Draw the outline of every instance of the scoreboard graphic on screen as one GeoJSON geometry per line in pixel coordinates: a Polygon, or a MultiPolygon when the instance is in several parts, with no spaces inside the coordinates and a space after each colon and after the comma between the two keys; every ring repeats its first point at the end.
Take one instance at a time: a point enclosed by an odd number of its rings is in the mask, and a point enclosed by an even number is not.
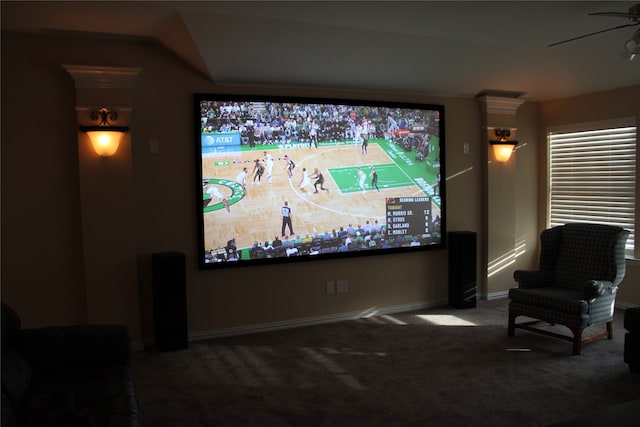
{"type": "Polygon", "coordinates": [[[425,207],[431,205],[430,201],[430,197],[402,197],[398,198],[386,198],[387,235],[391,236],[428,234],[432,231],[430,229],[431,219],[431,209],[425,207]]]}

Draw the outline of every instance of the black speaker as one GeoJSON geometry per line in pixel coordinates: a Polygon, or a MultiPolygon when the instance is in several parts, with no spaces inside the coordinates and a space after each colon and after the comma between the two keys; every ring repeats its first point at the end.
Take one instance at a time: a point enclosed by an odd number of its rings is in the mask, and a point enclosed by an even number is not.
{"type": "Polygon", "coordinates": [[[456,308],[471,308],[476,307],[476,252],[477,238],[475,232],[465,231],[449,232],[448,237],[449,256],[448,267],[449,282],[448,291],[449,294],[448,299],[449,305],[456,308]]]}
{"type": "Polygon", "coordinates": [[[185,254],[177,252],[152,253],[152,281],[153,295],[155,348],[162,352],[179,350],[188,348],[186,289],[186,267],[185,254]]]}

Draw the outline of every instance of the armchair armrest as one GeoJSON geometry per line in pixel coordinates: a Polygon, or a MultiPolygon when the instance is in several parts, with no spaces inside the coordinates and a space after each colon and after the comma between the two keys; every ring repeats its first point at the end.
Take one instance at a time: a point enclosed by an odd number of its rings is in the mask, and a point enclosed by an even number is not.
{"type": "Polygon", "coordinates": [[[533,288],[538,287],[547,286],[553,283],[554,277],[554,272],[547,270],[516,270],[514,273],[514,280],[519,283],[519,288],[533,288]]]}
{"type": "Polygon", "coordinates": [[[583,286],[582,291],[584,299],[592,303],[596,298],[609,294],[614,294],[617,290],[618,286],[613,284],[611,281],[601,280],[588,280],[583,286]]]}
{"type": "Polygon", "coordinates": [[[123,325],[75,325],[71,326],[51,327],[32,329],[23,329],[19,331],[17,346],[36,370],[59,370],[109,366],[114,365],[128,364],[131,350],[131,342],[130,333],[127,327],[123,325]]]}

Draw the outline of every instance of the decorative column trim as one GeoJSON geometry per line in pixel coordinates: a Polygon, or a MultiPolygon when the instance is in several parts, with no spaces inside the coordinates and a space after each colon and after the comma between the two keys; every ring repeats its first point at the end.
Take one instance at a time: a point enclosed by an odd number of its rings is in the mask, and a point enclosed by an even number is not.
{"type": "Polygon", "coordinates": [[[91,66],[72,65],[62,65],[73,78],[75,82],[76,88],[85,89],[130,89],[133,85],[133,81],[140,72],[141,68],[117,67],[91,66]]]}
{"type": "Polygon", "coordinates": [[[515,115],[518,108],[527,101],[524,99],[511,97],[488,95],[482,95],[477,97],[482,113],[491,114],[515,115]]]}

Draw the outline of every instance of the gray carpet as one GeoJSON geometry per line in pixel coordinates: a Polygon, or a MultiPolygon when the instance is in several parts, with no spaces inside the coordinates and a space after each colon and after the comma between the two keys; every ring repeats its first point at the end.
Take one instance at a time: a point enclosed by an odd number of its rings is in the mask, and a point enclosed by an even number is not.
{"type": "Polygon", "coordinates": [[[545,426],[640,398],[640,375],[630,373],[623,360],[624,334],[621,311],[616,314],[614,340],[600,340],[584,346],[581,356],[571,356],[571,343],[517,329],[515,338],[507,338],[507,299],[479,303],[477,308],[458,310],[447,307],[271,332],[190,343],[188,350],[165,353],[147,351],[134,354],[133,363],[138,394],[146,427],[209,426],[545,426]]]}

